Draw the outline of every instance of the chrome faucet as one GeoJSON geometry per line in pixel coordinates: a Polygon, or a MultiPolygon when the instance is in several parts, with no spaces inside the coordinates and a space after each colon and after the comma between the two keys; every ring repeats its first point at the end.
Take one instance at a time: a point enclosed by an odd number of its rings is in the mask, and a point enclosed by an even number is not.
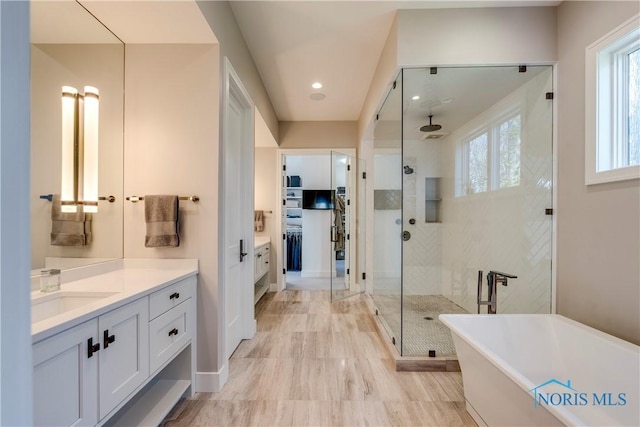
{"type": "Polygon", "coordinates": [[[517,276],[510,274],[495,271],[491,271],[487,274],[488,292],[488,300],[485,301],[481,300],[482,294],[483,271],[479,271],[478,274],[477,300],[478,310],[478,314],[480,314],[480,307],[483,305],[488,305],[487,314],[496,314],[497,310],[497,283],[501,284],[507,287],[509,278],[513,279],[517,278],[517,276]]]}

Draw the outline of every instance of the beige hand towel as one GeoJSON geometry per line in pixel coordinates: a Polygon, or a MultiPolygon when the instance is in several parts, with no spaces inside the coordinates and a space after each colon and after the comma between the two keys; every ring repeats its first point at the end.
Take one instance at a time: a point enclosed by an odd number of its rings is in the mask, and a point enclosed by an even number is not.
{"type": "Polygon", "coordinates": [[[254,211],[254,231],[259,232],[265,231],[264,230],[264,212],[261,210],[258,210],[254,211]]]}
{"type": "Polygon", "coordinates": [[[52,228],[50,238],[51,245],[62,246],[83,246],[89,244],[86,237],[86,216],[82,210],[82,206],[78,206],[77,212],[73,213],[61,212],[61,204],[59,195],[53,195],[51,210],[52,228]]]}
{"type": "Polygon", "coordinates": [[[178,225],[179,219],[179,201],[178,196],[172,195],[144,195],[145,211],[146,232],[145,241],[145,247],[178,247],[180,242],[179,237],[178,225]]]}

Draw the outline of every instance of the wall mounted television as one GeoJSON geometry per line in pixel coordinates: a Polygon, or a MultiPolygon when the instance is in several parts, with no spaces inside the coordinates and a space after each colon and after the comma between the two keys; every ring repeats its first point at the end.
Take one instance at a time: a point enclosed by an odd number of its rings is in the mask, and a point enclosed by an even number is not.
{"type": "Polygon", "coordinates": [[[306,190],[306,189],[302,191],[302,208],[305,209],[328,210],[334,209],[335,190],[306,190]]]}

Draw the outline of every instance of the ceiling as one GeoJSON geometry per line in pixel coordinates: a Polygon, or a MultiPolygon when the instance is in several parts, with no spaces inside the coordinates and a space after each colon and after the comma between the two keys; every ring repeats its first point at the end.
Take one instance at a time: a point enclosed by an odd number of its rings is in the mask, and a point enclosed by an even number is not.
{"type": "Polygon", "coordinates": [[[379,58],[397,9],[406,9],[550,5],[558,5],[559,1],[365,1],[231,1],[231,7],[280,121],[353,121],[358,119],[379,58]],[[323,100],[313,100],[310,96],[314,93],[320,93],[325,96],[323,100]],[[323,84],[322,89],[315,90],[310,85],[317,80],[323,84]]]}

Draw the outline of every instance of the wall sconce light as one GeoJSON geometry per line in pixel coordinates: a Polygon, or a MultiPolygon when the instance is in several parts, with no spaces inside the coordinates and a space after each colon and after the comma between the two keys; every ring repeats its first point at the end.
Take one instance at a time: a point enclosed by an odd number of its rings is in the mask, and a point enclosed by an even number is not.
{"type": "Polygon", "coordinates": [[[98,141],[99,119],[99,92],[97,88],[89,86],[84,86],[84,94],[80,94],[77,89],[69,86],[62,86],[62,151],[61,202],[61,212],[77,212],[78,205],[82,205],[84,212],[93,213],[98,212],[98,141]]]}

